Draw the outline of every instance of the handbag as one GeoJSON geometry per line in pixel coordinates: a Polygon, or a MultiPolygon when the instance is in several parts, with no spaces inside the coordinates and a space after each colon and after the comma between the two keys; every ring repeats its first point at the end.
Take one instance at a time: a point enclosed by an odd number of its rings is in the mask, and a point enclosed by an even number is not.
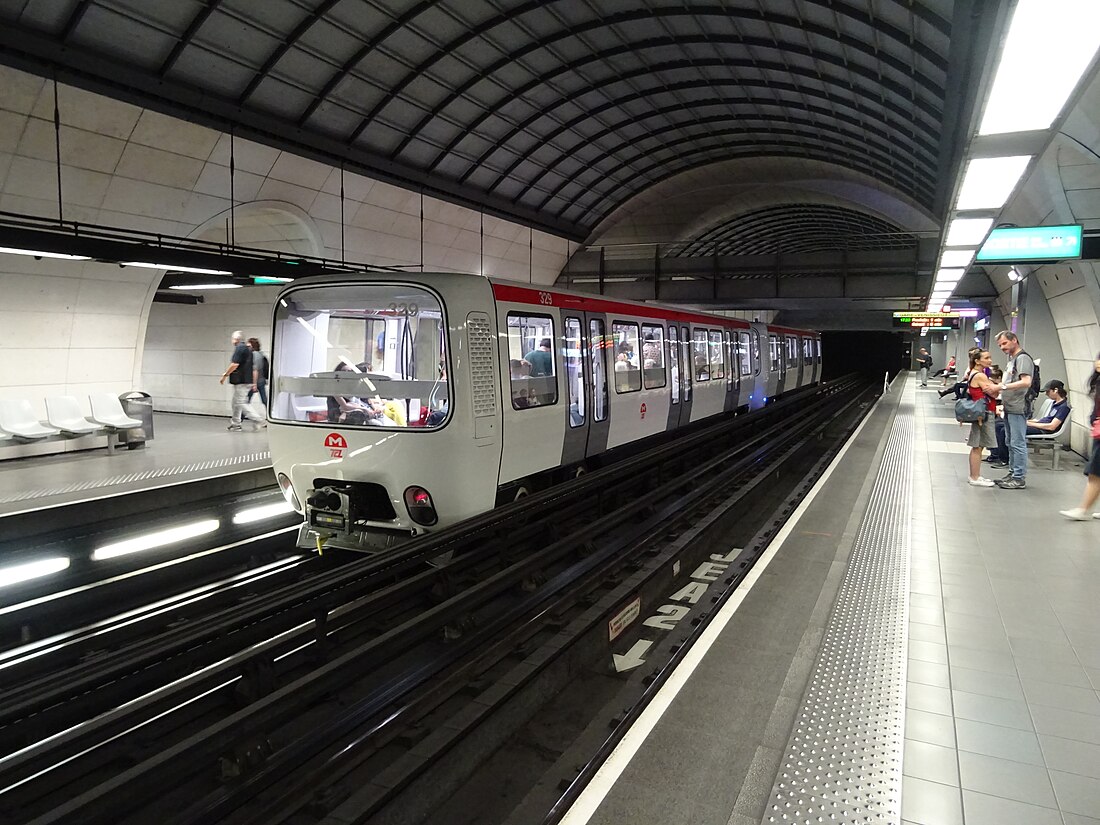
{"type": "Polygon", "coordinates": [[[987,403],[985,399],[975,399],[967,397],[957,399],[955,402],[955,416],[957,421],[961,423],[971,423],[983,421],[986,415],[987,409],[987,403]]]}

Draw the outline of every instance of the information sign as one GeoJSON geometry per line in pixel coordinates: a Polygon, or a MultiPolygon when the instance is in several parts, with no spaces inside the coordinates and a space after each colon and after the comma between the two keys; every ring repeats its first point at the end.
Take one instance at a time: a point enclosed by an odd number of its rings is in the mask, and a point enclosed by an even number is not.
{"type": "Polygon", "coordinates": [[[977,262],[1025,262],[1039,260],[1053,260],[1076,259],[1081,257],[1082,237],[1082,227],[1078,225],[1061,225],[1056,226],[999,228],[992,231],[976,256],[977,262]]]}
{"type": "Polygon", "coordinates": [[[960,324],[960,312],[893,312],[893,326],[903,328],[958,329],[960,324]]]}

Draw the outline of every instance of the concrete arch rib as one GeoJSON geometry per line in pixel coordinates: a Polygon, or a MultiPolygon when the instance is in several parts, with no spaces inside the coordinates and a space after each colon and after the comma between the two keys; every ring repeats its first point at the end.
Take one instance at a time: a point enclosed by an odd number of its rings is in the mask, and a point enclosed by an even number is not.
{"type": "Polygon", "coordinates": [[[586,241],[589,246],[690,241],[737,215],[764,207],[785,203],[816,202],[841,206],[883,218],[907,231],[916,233],[939,232],[939,223],[913,199],[887,187],[870,176],[828,162],[778,157],[760,157],[725,161],[694,168],[650,187],[621,205],[599,223],[586,241]]]}
{"type": "Polygon", "coordinates": [[[322,233],[310,215],[299,207],[283,201],[265,200],[239,204],[232,210],[227,209],[211,217],[190,232],[187,238],[221,242],[229,242],[229,220],[233,221],[235,242],[238,246],[255,248],[292,254],[325,257],[325,248],[322,233]]]}

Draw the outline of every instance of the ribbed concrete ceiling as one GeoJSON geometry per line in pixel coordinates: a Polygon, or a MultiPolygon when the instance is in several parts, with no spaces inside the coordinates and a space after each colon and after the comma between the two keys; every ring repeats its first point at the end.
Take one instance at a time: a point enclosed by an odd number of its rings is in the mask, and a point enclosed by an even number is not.
{"type": "Polygon", "coordinates": [[[987,46],[974,24],[980,0],[643,0],[531,0],[67,0],[0,0],[0,60],[72,82],[298,150],[579,239],[616,207],[653,184],[686,170],[744,156],[826,160],[863,173],[936,215],[940,210],[938,184],[957,160],[950,145],[957,120],[972,102],[968,77],[987,46]]]}

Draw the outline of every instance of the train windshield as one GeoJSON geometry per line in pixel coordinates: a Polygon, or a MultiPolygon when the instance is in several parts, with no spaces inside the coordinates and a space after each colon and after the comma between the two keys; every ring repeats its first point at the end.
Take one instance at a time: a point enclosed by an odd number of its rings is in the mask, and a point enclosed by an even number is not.
{"type": "Polygon", "coordinates": [[[438,296],[423,288],[405,284],[368,284],[306,286],[281,296],[275,314],[270,415],[274,420],[336,424],[345,427],[386,427],[431,428],[441,426],[447,418],[450,402],[446,370],[447,339],[444,313],[438,296]]]}

